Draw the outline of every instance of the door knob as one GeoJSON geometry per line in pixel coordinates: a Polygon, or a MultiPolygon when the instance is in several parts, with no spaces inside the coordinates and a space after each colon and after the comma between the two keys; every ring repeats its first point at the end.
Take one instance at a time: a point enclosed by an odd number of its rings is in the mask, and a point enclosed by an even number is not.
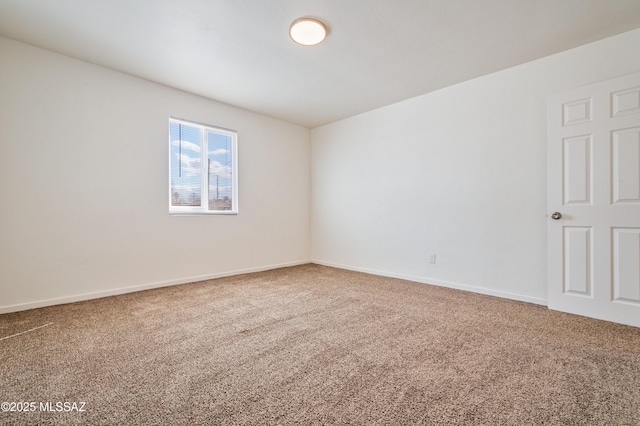
{"type": "Polygon", "coordinates": [[[562,214],[559,212],[555,212],[551,214],[551,218],[554,220],[558,220],[562,218],[562,214]]]}

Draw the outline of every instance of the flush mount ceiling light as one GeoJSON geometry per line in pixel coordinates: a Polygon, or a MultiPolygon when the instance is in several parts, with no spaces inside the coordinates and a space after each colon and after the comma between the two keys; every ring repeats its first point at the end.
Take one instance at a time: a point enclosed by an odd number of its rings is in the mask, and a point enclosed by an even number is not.
{"type": "Polygon", "coordinates": [[[292,40],[301,45],[310,46],[319,44],[326,38],[327,30],[325,24],[318,20],[313,18],[301,18],[294,21],[291,26],[289,33],[292,40]]]}

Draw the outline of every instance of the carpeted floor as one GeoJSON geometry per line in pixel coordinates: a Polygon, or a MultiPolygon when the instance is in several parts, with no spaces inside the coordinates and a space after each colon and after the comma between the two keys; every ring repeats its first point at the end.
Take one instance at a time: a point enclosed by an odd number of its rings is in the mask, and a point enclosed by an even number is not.
{"type": "Polygon", "coordinates": [[[640,329],[546,310],[539,306],[426,285],[314,265],[306,265],[33,310],[0,316],[0,401],[36,403],[11,405],[28,412],[0,412],[0,424],[210,425],[227,424],[319,424],[600,425],[640,425],[640,329]]]}

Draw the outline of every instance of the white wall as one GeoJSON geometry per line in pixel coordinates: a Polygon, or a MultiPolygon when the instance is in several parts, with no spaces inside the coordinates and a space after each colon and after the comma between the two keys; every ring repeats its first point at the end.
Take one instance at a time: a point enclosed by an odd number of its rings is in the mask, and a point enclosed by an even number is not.
{"type": "Polygon", "coordinates": [[[313,261],[541,303],[546,301],[546,97],[551,94],[640,70],[640,29],[311,130],[307,129],[125,75],[0,37],[0,255],[0,312],[4,312],[271,267],[313,261]],[[240,214],[236,216],[169,216],[167,212],[167,120],[170,115],[238,130],[240,157],[240,214]],[[427,264],[431,253],[437,253],[437,265],[427,264]]]}
{"type": "Polygon", "coordinates": [[[319,263],[407,278],[544,304],[546,299],[546,97],[551,94],[640,70],[640,29],[366,113],[312,130],[312,258],[319,263]],[[431,266],[427,260],[431,253],[437,254],[437,263],[431,266]]]}
{"type": "Polygon", "coordinates": [[[15,310],[215,276],[309,261],[310,240],[309,235],[310,133],[308,129],[175,90],[0,37],[0,181],[3,187],[0,208],[0,313],[15,310]],[[239,216],[168,216],[168,120],[170,115],[239,131],[239,216]]]}

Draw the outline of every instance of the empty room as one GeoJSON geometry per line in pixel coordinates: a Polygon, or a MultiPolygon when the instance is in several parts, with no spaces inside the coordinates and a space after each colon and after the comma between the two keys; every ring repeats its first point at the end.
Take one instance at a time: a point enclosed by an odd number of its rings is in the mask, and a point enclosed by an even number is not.
{"type": "Polygon", "coordinates": [[[640,0],[0,0],[0,424],[183,425],[397,425],[640,425],[640,0]]]}

